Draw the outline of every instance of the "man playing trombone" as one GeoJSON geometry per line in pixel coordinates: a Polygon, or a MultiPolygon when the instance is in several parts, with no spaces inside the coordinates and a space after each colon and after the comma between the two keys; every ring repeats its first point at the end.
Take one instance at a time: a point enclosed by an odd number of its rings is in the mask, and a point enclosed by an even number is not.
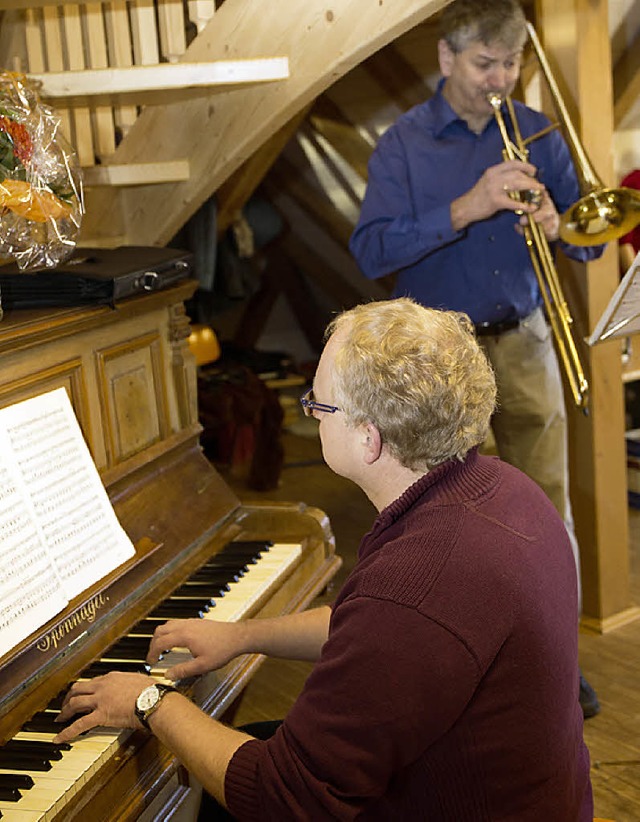
{"type": "MultiPolygon", "coordinates": [[[[396,273],[395,296],[410,296],[425,305],[468,313],[497,376],[499,409],[491,424],[500,456],[525,472],[543,488],[563,518],[574,550],[579,575],[579,556],[569,497],[566,417],[561,373],[552,334],[545,317],[543,295],[528,244],[522,238],[533,228],[545,241],[579,262],[594,259],[602,253],[603,246],[576,247],[559,240],[560,217],[580,196],[579,183],[567,145],[558,130],[549,130],[546,116],[514,100],[516,127],[525,138],[543,132],[521,159],[503,159],[505,144],[494,108],[496,101],[507,100],[517,84],[527,32],[526,19],[518,0],[455,0],[442,11],[438,56],[442,77],[434,96],[402,115],[382,136],[370,160],[367,191],[350,247],[363,273],[370,279],[396,273]]],[[[597,695],[581,675],[580,698],[585,718],[599,711],[597,695]]]]}

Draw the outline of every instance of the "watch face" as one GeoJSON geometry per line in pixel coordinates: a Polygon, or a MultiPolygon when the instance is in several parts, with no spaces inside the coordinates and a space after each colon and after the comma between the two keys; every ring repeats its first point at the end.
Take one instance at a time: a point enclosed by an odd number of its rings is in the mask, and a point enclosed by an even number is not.
{"type": "Polygon", "coordinates": [[[160,695],[158,689],[154,684],[144,689],[139,696],[137,700],[137,705],[138,709],[144,712],[152,708],[158,701],[160,695]]]}

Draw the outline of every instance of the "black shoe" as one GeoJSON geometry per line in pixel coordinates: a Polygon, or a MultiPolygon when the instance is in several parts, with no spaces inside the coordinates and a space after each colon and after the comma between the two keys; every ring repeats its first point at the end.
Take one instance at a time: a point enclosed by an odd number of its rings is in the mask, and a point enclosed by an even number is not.
{"type": "Polygon", "coordinates": [[[584,720],[590,718],[596,715],[600,712],[600,705],[595,691],[592,687],[580,672],[579,677],[579,701],[583,711],[584,720]]]}

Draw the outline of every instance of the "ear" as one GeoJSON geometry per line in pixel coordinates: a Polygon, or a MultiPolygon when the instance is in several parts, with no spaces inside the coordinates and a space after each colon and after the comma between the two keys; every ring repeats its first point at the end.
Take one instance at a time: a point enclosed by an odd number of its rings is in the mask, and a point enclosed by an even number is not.
{"type": "Polygon", "coordinates": [[[382,438],[379,431],[376,426],[371,423],[366,423],[362,428],[362,443],[364,455],[364,460],[366,464],[370,465],[377,461],[381,454],[382,450],[382,438]]]}
{"type": "Polygon", "coordinates": [[[455,54],[444,39],[440,39],[438,42],[438,57],[441,73],[446,78],[450,76],[455,58],[455,54]]]}

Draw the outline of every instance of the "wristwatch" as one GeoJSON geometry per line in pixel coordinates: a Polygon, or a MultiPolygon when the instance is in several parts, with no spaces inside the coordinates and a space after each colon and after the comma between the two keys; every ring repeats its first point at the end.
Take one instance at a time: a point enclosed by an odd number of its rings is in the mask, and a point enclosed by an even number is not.
{"type": "Polygon", "coordinates": [[[170,692],[177,692],[177,689],[171,686],[160,683],[156,683],[148,686],[141,692],[136,701],[135,711],[135,715],[146,728],[150,729],[148,720],[152,713],[156,711],[161,701],[166,694],[170,692]]]}

